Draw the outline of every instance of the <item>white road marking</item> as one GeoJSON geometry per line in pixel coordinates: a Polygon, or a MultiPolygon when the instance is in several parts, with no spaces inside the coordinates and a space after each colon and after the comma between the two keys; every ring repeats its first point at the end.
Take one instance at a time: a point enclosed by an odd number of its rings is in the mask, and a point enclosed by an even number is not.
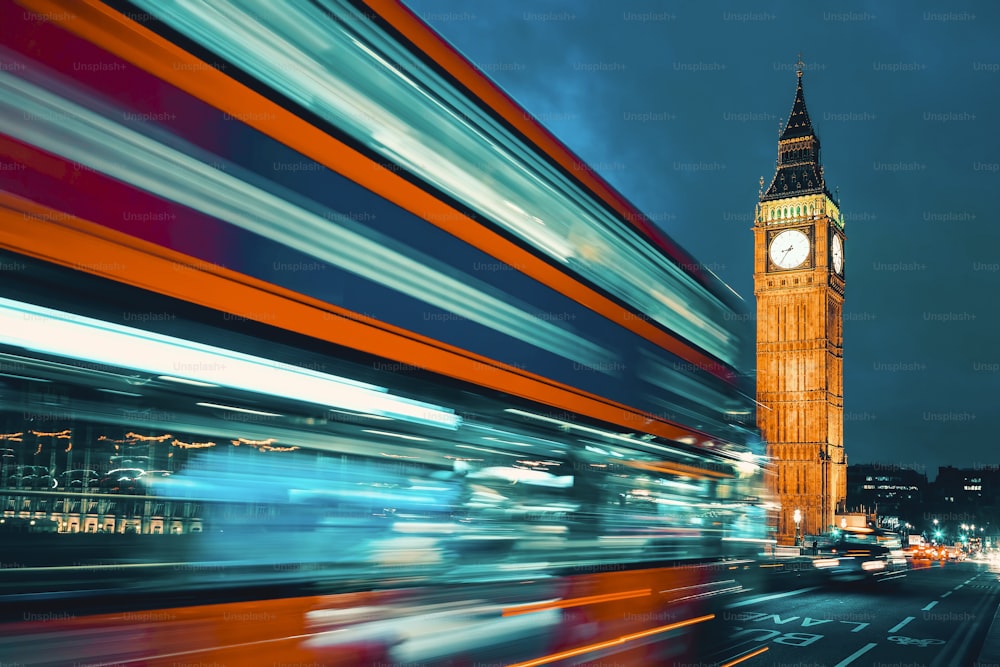
{"type": "Polygon", "coordinates": [[[943,593],[940,598],[944,598],[952,594],[952,591],[950,591],[943,593]]]}
{"type": "Polygon", "coordinates": [[[915,619],[915,617],[909,616],[902,621],[888,631],[889,633],[893,633],[897,632],[910,622],[915,619]]]}
{"type": "Polygon", "coordinates": [[[932,608],[937,604],[938,604],[938,600],[930,603],[920,610],[923,611],[928,611],[932,608]]]}
{"type": "Polygon", "coordinates": [[[932,645],[937,645],[946,644],[945,640],[933,638],[927,638],[921,639],[902,636],[890,636],[888,640],[897,643],[902,646],[918,646],[922,648],[925,648],[932,645]]]}
{"type": "Polygon", "coordinates": [[[745,600],[727,605],[725,608],[735,608],[786,597],[797,595],[819,589],[819,587],[811,587],[783,593],[758,596],[745,600]]]}
{"type": "Polygon", "coordinates": [[[869,643],[840,662],[835,665],[835,667],[845,667],[856,659],[876,646],[877,646],[877,643],[869,643]]]}
{"type": "MultiPolygon", "coordinates": [[[[770,620],[777,625],[784,625],[799,619],[799,616],[793,616],[783,619],[779,614],[766,614],[758,612],[742,612],[734,615],[742,620],[754,622],[770,620]]],[[[801,626],[802,628],[834,622],[846,624],[851,624],[857,627],[850,632],[858,632],[870,625],[868,622],[859,622],[829,619],[816,619],[809,617],[802,618],[801,626]]]]}

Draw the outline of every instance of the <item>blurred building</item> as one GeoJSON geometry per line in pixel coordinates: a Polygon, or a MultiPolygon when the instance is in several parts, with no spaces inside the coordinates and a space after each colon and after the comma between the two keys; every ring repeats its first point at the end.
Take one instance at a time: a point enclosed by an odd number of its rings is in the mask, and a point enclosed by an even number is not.
{"type": "MultiPolygon", "coordinates": [[[[26,428],[0,433],[0,444],[10,445],[0,449],[0,530],[19,532],[150,534],[184,534],[202,531],[201,504],[190,500],[165,499],[149,494],[150,482],[170,476],[176,458],[175,454],[189,444],[168,436],[145,436],[129,432],[115,439],[85,431],[89,435],[75,436],[73,428],[45,432],[26,428]]],[[[0,421],[9,427],[20,415],[9,413],[0,421]]]]}
{"type": "Polygon", "coordinates": [[[956,541],[963,537],[987,537],[992,542],[1000,528],[1000,466],[990,465],[971,468],[939,467],[936,480],[929,485],[923,517],[928,522],[938,521],[934,525],[943,531],[943,540],[956,541]]]}
{"type": "Polygon", "coordinates": [[[873,512],[880,516],[897,516],[901,522],[908,522],[918,526],[925,509],[924,505],[929,489],[927,475],[914,469],[891,464],[856,464],[847,467],[847,504],[849,508],[873,512]]]}
{"type": "Polygon", "coordinates": [[[938,468],[938,475],[932,486],[932,500],[937,504],[957,506],[995,506],[1000,498],[1000,467],[996,466],[959,469],[951,466],[938,468]]]}

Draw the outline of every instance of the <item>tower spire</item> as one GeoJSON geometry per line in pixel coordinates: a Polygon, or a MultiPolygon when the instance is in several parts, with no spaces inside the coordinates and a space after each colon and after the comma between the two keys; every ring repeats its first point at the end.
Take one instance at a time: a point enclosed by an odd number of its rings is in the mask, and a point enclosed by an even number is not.
{"type": "Polygon", "coordinates": [[[788,120],[780,138],[782,140],[806,137],[811,135],[815,136],[806,106],[804,96],[802,81],[802,71],[800,68],[797,72],[797,83],[795,96],[790,114],[788,120]]]}
{"type": "Polygon", "coordinates": [[[797,77],[796,89],[791,111],[785,124],[784,129],[780,131],[778,145],[778,157],[775,175],[768,189],[761,197],[761,201],[815,193],[826,193],[826,186],[820,163],[820,143],[811,122],[804,97],[803,82],[803,72],[804,64],[800,53],[796,71],[797,77]]]}

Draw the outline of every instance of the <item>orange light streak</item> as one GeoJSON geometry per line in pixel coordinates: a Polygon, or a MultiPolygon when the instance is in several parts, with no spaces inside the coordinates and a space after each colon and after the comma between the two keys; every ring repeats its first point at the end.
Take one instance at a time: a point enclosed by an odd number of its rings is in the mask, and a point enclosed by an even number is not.
{"type": "Polygon", "coordinates": [[[240,437],[240,438],[232,440],[231,441],[233,445],[237,446],[244,444],[255,446],[269,445],[275,442],[277,440],[274,438],[270,438],[263,440],[253,440],[240,437]]]}
{"type": "Polygon", "coordinates": [[[728,662],[720,664],[720,667],[730,667],[768,651],[768,647],[764,646],[744,655],[738,657],[728,662]]]}
{"type": "Polygon", "coordinates": [[[704,479],[707,477],[717,477],[722,478],[733,477],[733,475],[674,462],[669,464],[663,463],[650,463],[639,461],[624,461],[623,463],[631,467],[680,476],[692,477],[698,479],[704,479]]]}
{"type": "Polygon", "coordinates": [[[29,432],[39,437],[51,437],[62,438],[66,439],[71,438],[71,429],[67,429],[57,432],[41,432],[32,430],[29,432]]]}
{"type": "Polygon", "coordinates": [[[176,439],[169,443],[173,446],[185,449],[199,449],[217,446],[215,442],[196,442],[188,443],[176,439]]]}
{"type": "Polygon", "coordinates": [[[506,667],[535,667],[571,657],[587,653],[604,648],[608,648],[623,644],[626,642],[702,622],[715,618],[715,614],[698,617],[619,637],[615,639],[588,645],[535,659],[512,664],[506,667]]]}
{"type": "Polygon", "coordinates": [[[651,594],[651,589],[640,589],[631,591],[590,596],[555,602],[546,602],[506,608],[502,611],[502,616],[506,617],[553,609],[567,608],[646,596],[651,594]]]}
{"type": "Polygon", "coordinates": [[[127,440],[134,440],[142,442],[148,442],[150,441],[161,442],[174,437],[170,434],[164,434],[160,436],[145,436],[132,432],[128,432],[125,436],[127,440]]]}

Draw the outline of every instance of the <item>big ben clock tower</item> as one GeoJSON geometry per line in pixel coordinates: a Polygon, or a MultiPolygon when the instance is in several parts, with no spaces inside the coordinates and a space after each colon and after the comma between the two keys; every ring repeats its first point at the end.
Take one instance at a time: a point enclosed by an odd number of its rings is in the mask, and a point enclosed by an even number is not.
{"type": "Polygon", "coordinates": [[[758,422],[772,465],[769,486],[780,506],[776,536],[780,544],[792,544],[801,536],[825,533],[833,526],[835,512],[846,497],[846,458],[843,445],[843,377],[844,223],[838,204],[827,190],[820,161],[820,143],[814,131],[805,104],[800,63],[795,97],[788,121],[779,139],[776,174],[765,192],[763,178],[753,229],[755,240],[754,290],[757,301],[757,380],[758,422]]]}

